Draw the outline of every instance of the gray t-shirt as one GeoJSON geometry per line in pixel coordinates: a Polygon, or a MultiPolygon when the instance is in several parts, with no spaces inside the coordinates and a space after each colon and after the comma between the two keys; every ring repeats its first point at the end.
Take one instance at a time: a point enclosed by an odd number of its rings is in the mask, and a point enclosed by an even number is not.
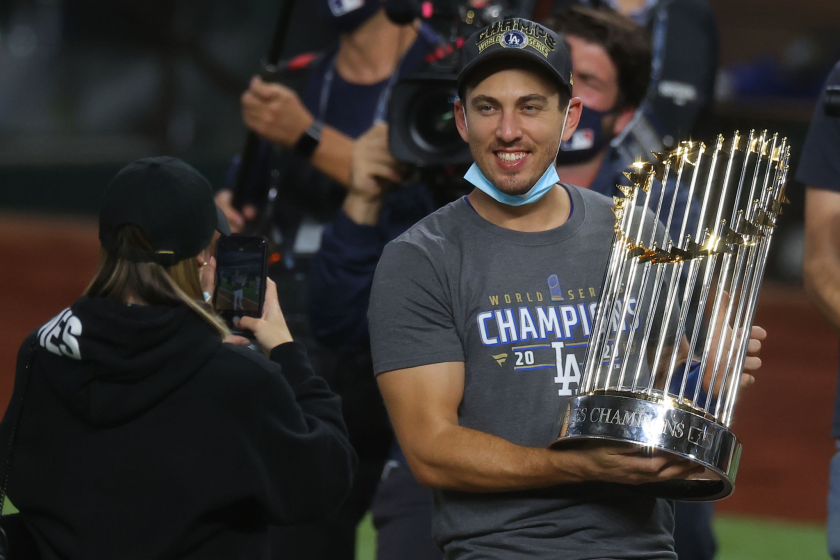
{"type": "MultiPolygon", "coordinates": [[[[492,434],[521,446],[546,447],[556,439],[561,414],[578,389],[585,351],[613,237],[612,201],[603,195],[575,187],[567,187],[574,207],[569,221],[554,230],[532,233],[517,232],[496,226],[480,217],[463,197],[427,217],[387,246],[375,274],[369,314],[375,374],[440,362],[459,361],[465,362],[465,386],[459,413],[459,425],[492,434]]],[[[671,503],[636,494],[628,486],[594,482],[523,491],[498,493],[475,493],[435,490],[434,537],[448,558],[516,560],[520,558],[607,559],[673,559],[673,511],[671,503]]]]}

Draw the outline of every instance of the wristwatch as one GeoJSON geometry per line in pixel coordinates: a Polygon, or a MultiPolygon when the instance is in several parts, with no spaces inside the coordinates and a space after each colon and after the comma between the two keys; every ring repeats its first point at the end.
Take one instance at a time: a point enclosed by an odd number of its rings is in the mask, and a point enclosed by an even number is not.
{"type": "Polygon", "coordinates": [[[310,158],[319,144],[321,137],[321,133],[324,123],[317,119],[315,119],[297,141],[294,146],[294,150],[306,158],[310,158]]]}

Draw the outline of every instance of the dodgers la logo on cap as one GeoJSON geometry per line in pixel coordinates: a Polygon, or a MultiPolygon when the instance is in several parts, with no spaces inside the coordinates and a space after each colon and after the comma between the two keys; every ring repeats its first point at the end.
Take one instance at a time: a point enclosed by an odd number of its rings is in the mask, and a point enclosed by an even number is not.
{"type": "Polygon", "coordinates": [[[502,35],[500,43],[503,47],[510,48],[525,48],[528,44],[528,37],[522,32],[518,30],[509,30],[502,35]]]}

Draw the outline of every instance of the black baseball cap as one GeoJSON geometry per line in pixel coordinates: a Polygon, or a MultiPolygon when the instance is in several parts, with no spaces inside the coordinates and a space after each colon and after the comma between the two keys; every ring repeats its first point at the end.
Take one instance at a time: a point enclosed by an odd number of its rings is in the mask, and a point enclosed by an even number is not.
{"type": "Polygon", "coordinates": [[[461,68],[458,78],[458,93],[462,94],[466,79],[478,67],[488,61],[503,58],[521,58],[535,62],[545,68],[550,76],[554,77],[561,87],[571,96],[573,83],[571,57],[565,42],[554,32],[544,26],[529,20],[520,18],[508,18],[494,23],[476,32],[467,40],[462,49],[461,68]]]}
{"type": "Polygon", "coordinates": [[[107,251],[134,262],[156,262],[165,266],[170,266],[182,260],[196,256],[210,244],[215,231],[230,236],[230,227],[224,214],[214,201],[212,188],[208,180],[195,169],[178,158],[170,157],[155,157],[137,160],[124,167],[110,182],[103,195],[99,219],[99,240],[107,251]],[[128,254],[118,254],[117,232],[120,227],[131,224],[139,227],[151,243],[152,251],[133,250],[128,254]]]}

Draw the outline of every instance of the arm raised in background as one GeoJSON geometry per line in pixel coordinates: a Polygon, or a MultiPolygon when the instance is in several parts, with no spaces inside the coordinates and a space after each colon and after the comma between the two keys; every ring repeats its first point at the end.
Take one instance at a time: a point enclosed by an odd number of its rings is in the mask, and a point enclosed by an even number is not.
{"type": "Polygon", "coordinates": [[[383,123],[377,123],[357,140],[354,146],[352,180],[341,210],[334,220],[325,227],[320,249],[312,259],[307,302],[313,335],[329,347],[347,349],[366,345],[368,340],[367,312],[373,278],[377,264],[387,241],[386,234],[378,226],[385,193],[402,179],[404,170],[402,165],[394,159],[388,148],[388,126],[383,123]]]}
{"type": "MultiPolygon", "coordinates": [[[[256,76],[241,97],[242,113],[246,126],[265,139],[290,149],[294,146],[314,120],[313,115],[308,111],[295,91],[281,84],[265,82],[256,76]]],[[[311,164],[324,174],[347,188],[350,184],[354,140],[331,126],[326,125],[322,128],[320,142],[310,158],[311,164]]]]}
{"type": "Polygon", "coordinates": [[[805,214],[805,245],[803,271],[805,287],[824,316],[833,324],[836,329],[840,329],[840,192],[821,189],[809,186],[806,191],[805,214]]]}

